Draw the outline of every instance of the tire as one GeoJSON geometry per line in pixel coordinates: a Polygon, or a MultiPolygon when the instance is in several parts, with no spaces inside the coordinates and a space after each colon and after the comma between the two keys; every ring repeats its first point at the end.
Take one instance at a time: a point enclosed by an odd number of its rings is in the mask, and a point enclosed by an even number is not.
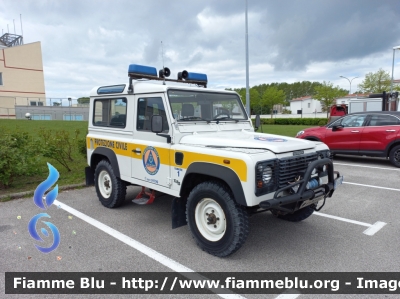
{"type": "Polygon", "coordinates": [[[113,168],[107,160],[101,160],[97,165],[95,170],[95,174],[94,178],[96,191],[98,197],[103,206],[110,208],[115,208],[119,206],[124,202],[126,194],[126,186],[124,182],[114,174],[113,168]]]}
{"type": "Polygon", "coordinates": [[[277,215],[278,218],[292,222],[299,222],[306,219],[312,215],[313,214],[315,205],[312,205],[305,207],[291,214],[279,215],[277,215]]]}
{"type": "Polygon", "coordinates": [[[390,152],[389,157],[391,163],[396,167],[400,167],[400,145],[396,145],[398,146],[393,147],[390,152]]]}
{"type": "Polygon", "coordinates": [[[241,206],[235,202],[230,190],[226,185],[216,181],[202,182],[192,190],[187,200],[186,211],[186,216],[188,225],[193,237],[200,248],[212,255],[220,257],[225,257],[234,253],[244,244],[249,232],[249,221],[247,211],[241,206]]]}

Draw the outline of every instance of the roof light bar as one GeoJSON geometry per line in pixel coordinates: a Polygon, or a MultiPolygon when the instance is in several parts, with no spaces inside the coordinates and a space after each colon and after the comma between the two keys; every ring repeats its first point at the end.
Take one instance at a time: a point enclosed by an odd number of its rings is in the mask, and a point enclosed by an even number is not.
{"type": "Polygon", "coordinates": [[[155,67],[143,66],[144,65],[130,64],[128,70],[128,74],[129,76],[140,77],[144,78],[145,77],[157,77],[157,71],[155,67]]]}
{"type": "Polygon", "coordinates": [[[178,80],[171,79],[167,79],[171,73],[170,69],[166,67],[160,70],[158,74],[156,68],[152,67],[134,64],[130,64],[128,70],[129,82],[128,93],[133,93],[133,86],[132,79],[144,79],[157,80],[164,81],[164,85],[166,81],[193,84],[206,88],[208,80],[206,74],[194,73],[190,73],[185,70],[178,73],[178,80]]]}

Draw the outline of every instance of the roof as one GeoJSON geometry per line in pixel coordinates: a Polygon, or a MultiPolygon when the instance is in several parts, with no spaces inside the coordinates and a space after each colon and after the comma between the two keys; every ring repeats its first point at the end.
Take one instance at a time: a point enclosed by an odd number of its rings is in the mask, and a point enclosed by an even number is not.
{"type": "Polygon", "coordinates": [[[291,102],[294,101],[300,101],[307,100],[313,98],[310,96],[305,96],[303,97],[295,98],[291,100],[291,102]]]}
{"type": "Polygon", "coordinates": [[[362,111],[364,112],[359,112],[347,114],[349,115],[366,114],[366,113],[369,114],[373,113],[374,114],[390,114],[395,115],[400,117],[400,111],[362,111]]]}
{"type": "MultiPolygon", "coordinates": [[[[154,81],[149,80],[145,81],[133,81],[133,86],[134,94],[157,93],[161,93],[165,92],[169,89],[177,89],[175,88],[186,90],[194,90],[204,92],[220,92],[238,94],[234,91],[224,90],[212,89],[194,86],[194,84],[183,83],[179,83],[173,82],[175,83],[166,82],[167,85],[163,85],[163,81],[154,81]]],[[[128,94],[129,83],[123,84],[111,84],[106,86],[125,85],[124,91],[122,93],[98,94],[97,92],[99,88],[104,86],[98,86],[93,88],[90,93],[90,96],[107,96],[107,97],[120,94],[128,94]]]]}

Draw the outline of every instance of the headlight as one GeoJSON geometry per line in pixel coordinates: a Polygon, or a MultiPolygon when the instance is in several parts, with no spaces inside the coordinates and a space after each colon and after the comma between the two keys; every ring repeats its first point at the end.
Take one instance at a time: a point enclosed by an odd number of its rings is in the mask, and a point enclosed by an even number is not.
{"type": "Polygon", "coordinates": [[[262,174],[262,179],[264,183],[265,184],[269,183],[271,181],[272,175],[272,171],[271,167],[268,166],[264,168],[262,174]]]}
{"type": "Polygon", "coordinates": [[[258,188],[262,188],[273,181],[273,166],[270,164],[263,163],[257,165],[257,169],[256,173],[257,179],[257,186],[258,188]]]}
{"type": "Polygon", "coordinates": [[[320,151],[316,152],[318,153],[318,159],[329,158],[331,159],[331,154],[330,150],[323,150],[325,151],[320,151]]]}
{"type": "Polygon", "coordinates": [[[301,131],[300,131],[296,134],[296,138],[297,137],[305,133],[303,130],[301,131]]]}

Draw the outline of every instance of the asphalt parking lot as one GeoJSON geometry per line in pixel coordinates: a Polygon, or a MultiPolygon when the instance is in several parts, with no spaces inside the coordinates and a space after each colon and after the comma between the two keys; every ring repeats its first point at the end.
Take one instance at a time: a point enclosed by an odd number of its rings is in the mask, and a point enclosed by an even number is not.
{"type": "MultiPolygon", "coordinates": [[[[51,222],[58,227],[61,237],[61,243],[55,251],[44,255],[34,247],[34,242],[27,230],[29,220],[40,211],[30,199],[18,199],[0,204],[0,297],[15,298],[57,298],[65,296],[81,299],[83,295],[4,295],[4,272],[51,272],[55,271],[76,272],[164,272],[179,271],[186,268],[198,272],[397,272],[400,268],[399,248],[400,242],[400,212],[399,188],[400,169],[393,167],[386,159],[345,156],[336,156],[334,160],[335,169],[344,175],[344,184],[339,187],[332,198],[328,199],[323,209],[303,222],[293,223],[277,219],[270,212],[257,214],[250,218],[251,229],[247,241],[238,252],[227,258],[218,258],[201,251],[192,238],[187,226],[172,230],[170,216],[171,198],[167,196],[160,197],[151,205],[140,206],[130,202],[139,191],[139,187],[128,187],[127,201],[119,209],[107,209],[100,204],[93,187],[60,192],[55,203],[46,211],[51,217],[51,222]]],[[[247,298],[335,298],[335,295],[243,295],[247,298]]],[[[397,295],[340,295],[340,298],[395,298],[397,295]]],[[[84,295],[89,298],[127,298],[129,295],[84,295]]],[[[190,295],[191,298],[217,298],[217,295],[190,295]]],[[[171,298],[187,298],[188,295],[172,295],[171,298]]]]}

